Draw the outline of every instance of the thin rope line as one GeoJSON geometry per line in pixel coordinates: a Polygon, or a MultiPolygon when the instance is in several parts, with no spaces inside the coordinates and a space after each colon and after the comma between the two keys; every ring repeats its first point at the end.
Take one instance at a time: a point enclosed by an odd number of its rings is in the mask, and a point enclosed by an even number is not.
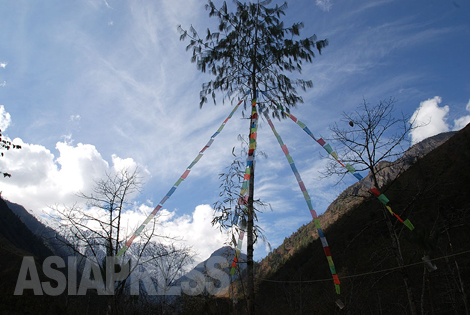
{"type": "MultiPolygon", "coordinates": [[[[423,262],[416,262],[418,263],[407,264],[409,265],[399,266],[395,267],[386,269],[364,273],[354,275],[339,277],[340,279],[344,279],[357,277],[375,274],[383,272],[391,271],[403,268],[419,265],[425,263],[423,262]]],[[[331,278],[327,279],[323,279],[313,280],[301,281],[299,280],[293,281],[273,280],[265,278],[260,278],[260,277],[255,279],[264,281],[268,282],[285,283],[309,283],[322,282],[331,281],[332,279],[331,278]]],[[[434,261],[465,254],[470,253],[469,249],[468,251],[466,251],[454,254],[443,256],[436,258],[428,260],[430,261],[434,261]]]]}

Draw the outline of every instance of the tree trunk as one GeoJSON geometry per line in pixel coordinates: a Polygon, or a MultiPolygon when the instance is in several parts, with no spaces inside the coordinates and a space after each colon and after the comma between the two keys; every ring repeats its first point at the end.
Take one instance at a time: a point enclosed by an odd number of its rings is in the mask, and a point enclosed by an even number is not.
{"type": "Polygon", "coordinates": [[[392,242],[392,249],[395,255],[398,264],[400,268],[400,272],[402,276],[405,286],[409,303],[410,309],[412,315],[417,315],[417,311],[412,289],[408,275],[404,267],[404,262],[398,238],[393,228],[392,223],[388,214],[387,210],[383,206],[384,215],[386,218],[386,222],[392,242]]]}
{"type": "MultiPolygon", "coordinates": [[[[253,262],[254,240],[253,234],[254,224],[253,215],[254,209],[254,160],[250,171],[249,190],[248,204],[247,207],[248,212],[247,217],[247,302],[248,314],[255,314],[254,299],[254,260],[253,262]]],[[[253,122],[253,117],[251,117],[250,122],[250,128],[249,139],[251,139],[251,133],[253,122]]],[[[254,156],[254,151],[252,155],[254,156]]]]}
{"type": "MultiPolygon", "coordinates": [[[[249,188],[247,224],[247,296],[248,294],[247,303],[247,310],[249,315],[255,314],[255,303],[254,280],[254,270],[253,251],[254,239],[253,234],[254,224],[253,220],[254,214],[254,182],[255,150],[252,154],[253,158],[252,165],[250,172],[249,188]]],[[[256,106],[257,90],[256,78],[257,62],[257,41],[258,27],[256,24],[254,38],[255,44],[254,52],[252,58],[252,106],[251,110],[253,113],[253,106],[256,106]]],[[[249,139],[250,144],[253,124],[256,121],[251,113],[249,139]]]]}
{"type": "MultiPolygon", "coordinates": [[[[398,238],[392,224],[388,211],[384,206],[382,208],[386,223],[392,243],[392,249],[393,251],[400,269],[406,290],[409,303],[410,309],[412,315],[417,315],[417,310],[413,294],[412,289],[408,275],[404,267],[404,262],[398,238]]],[[[372,174],[372,178],[375,186],[377,189],[379,188],[377,176],[375,169],[371,166],[370,170],[372,174]]]]}

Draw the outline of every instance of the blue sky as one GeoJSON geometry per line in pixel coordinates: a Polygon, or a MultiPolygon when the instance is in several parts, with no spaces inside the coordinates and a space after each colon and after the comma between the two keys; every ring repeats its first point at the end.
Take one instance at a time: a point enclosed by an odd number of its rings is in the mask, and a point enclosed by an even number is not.
{"type": "MultiPolygon", "coordinates": [[[[232,109],[229,103],[207,104],[199,110],[199,89],[210,77],[198,72],[177,32],[178,24],[188,29],[191,24],[202,33],[215,22],[204,9],[205,1],[115,1],[111,0],[59,1],[0,1],[0,126],[6,135],[23,145],[23,149],[8,153],[0,162],[0,166],[13,174],[12,178],[0,180],[3,197],[23,205],[39,215],[51,205],[70,205],[77,201],[73,193],[90,190],[94,180],[113,168],[138,165],[146,180],[142,192],[134,197],[134,208],[129,210],[129,229],[138,224],[158,203],[206,143],[232,109]]],[[[302,78],[313,80],[314,88],[302,94],[305,102],[291,111],[318,136],[328,136],[328,127],[339,120],[342,112],[356,109],[365,97],[370,104],[392,97],[397,99],[397,110],[411,116],[420,107],[417,119],[429,125],[413,133],[413,142],[443,131],[459,129],[470,121],[470,65],[468,61],[470,46],[470,2],[461,0],[367,1],[318,0],[314,1],[290,1],[284,21],[288,24],[301,21],[306,25],[300,35],[329,39],[329,46],[302,70],[302,78]]],[[[237,135],[248,131],[248,122],[237,112],[198,164],[165,205],[162,232],[183,237],[204,257],[222,245],[225,237],[210,226],[211,206],[217,199],[219,182],[217,177],[232,160],[231,149],[238,144],[237,135]]],[[[260,223],[272,245],[277,246],[289,235],[312,218],[283,154],[265,121],[261,121],[258,138],[260,149],[267,153],[268,159],[258,159],[255,194],[274,208],[260,215],[260,223]]],[[[336,179],[320,179],[319,172],[327,163],[320,155],[321,148],[289,120],[274,123],[294,158],[318,213],[322,213],[343,189],[354,182],[352,177],[335,186],[336,179]]],[[[264,245],[258,245],[255,257],[260,260],[267,253],[264,245]]]]}

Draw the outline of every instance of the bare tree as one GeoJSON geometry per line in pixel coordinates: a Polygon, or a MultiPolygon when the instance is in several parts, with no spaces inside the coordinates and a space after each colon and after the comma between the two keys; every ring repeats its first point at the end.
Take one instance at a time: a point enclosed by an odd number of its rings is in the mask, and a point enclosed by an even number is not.
{"type": "MultiPolygon", "coordinates": [[[[330,175],[338,174],[343,176],[353,168],[359,171],[369,170],[373,184],[377,190],[384,183],[379,180],[379,174],[383,167],[389,167],[390,163],[380,163],[388,160],[392,163],[396,161],[399,156],[403,155],[405,149],[403,145],[408,139],[408,134],[413,128],[409,118],[402,114],[399,118],[394,116],[394,105],[396,101],[392,98],[388,100],[380,101],[378,105],[371,107],[365,99],[361,108],[351,113],[343,113],[341,121],[342,125],[335,123],[330,129],[333,133],[331,140],[338,142],[342,145],[340,153],[342,163],[346,164],[346,168],[342,167],[336,160],[330,162],[325,174],[330,175]]],[[[386,207],[382,205],[382,210],[391,240],[391,246],[402,275],[407,293],[411,314],[416,315],[417,311],[412,289],[405,265],[400,245],[399,237],[386,207]]]]}
{"type": "MultiPolygon", "coordinates": [[[[142,183],[137,169],[124,169],[113,173],[106,173],[104,178],[96,181],[91,193],[81,192],[77,195],[86,201],[86,207],[81,207],[76,204],[70,207],[61,208],[55,207],[55,219],[58,224],[60,234],[64,237],[59,239],[79,257],[92,262],[98,267],[102,275],[106,274],[106,257],[115,257],[128,237],[123,219],[123,213],[131,204],[131,197],[140,190],[142,183]]],[[[181,271],[183,266],[187,265],[191,259],[190,248],[186,247],[176,247],[173,242],[177,239],[156,234],[156,220],[153,220],[153,224],[148,224],[145,229],[140,235],[140,241],[134,243],[126,254],[128,258],[123,258],[123,263],[131,258],[129,276],[142,266],[146,266],[148,270],[146,275],[156,278],[162,277],[162,269],[154,268],[166,261],[166,269],[181,271]],[[166,244],[160,243],[164,238],[166,244]]],[[[117,283],[112,300],[108,300],[108,308],[114,310],[119,301],[115,296],[122,296],[128,283],[126,278],[117,283]]],[[[155,288],[146,288],[152,290],[155,288]]]]}
{"type": "MultiPolygon", "coordinates": [[[[135,268],[145,268],[148,280],[145,288],[149,291],[148,285],[153,285],[157,291],[158,299],[153,299],[153,302],[159,303],[160,314],[174,314],[176,306],[174,304],[178,301],[175,299],[167,299],[167,296],[174,295],[179,295],[177,281],[187,272],[186,268],[194,262],[194,254],[189,246],[181,245],[176,245],[175,243],[165,244],[151,242],[147,244],[139,244],[138,242],[135,246],[130,248],[131,252],[139,251],[144,246],[142,259],[135,265],[135,268]]],[[[132,281],[141,281],[141,279],[133,277],[132,281]]],[[[147,294],[141,294],[144,296],[148,296],[148,291],[147,294]]]]}
{"type": "MultiPolygon", "coordinates": [[[[366,171],[370,172],[374,186],[378,188],[382,184],[379,179],[380,172],[383,168],[387,167],[396,162],[398,157],[402,156],[410,144],[408,137],[410,131],[414,128],[410,122],[410,118],[402,114],[398,117],[395,116],[394,106],[397,101],[391,97],[390,99],[381,101],[375,106],[371,106],[364,98],[363,105],[356,110],[350,113],[343,113],[340,123],[336,123],[329,128],[333,134],[330,139],[341,144],[339,154],[343,163],[352,165],[358,171],[366,171]],[[381,163],[386,161],[390,163],[381,163]]],[[[324,173],[327,175],[345,175],[349,171],[336,162],[338,161],[332,159],[328,165],[327,169],[324,173]]]]}
{"type": "Polygon", "coordinates": [[[122,213],[125,207],[129,205],[131,194],[139,191],[141,187],[141,180],[136,169],[132,171],[127,168],[115,173],[106,173],[104,178],[96,181],[91,193],[79,192],[78,196],[86,201],[86,208],[84,209],[76,204],[70,207],[65,207],[62,209],[58,207],[54,209],[57,214],[56,219],[59,223],[69,243],[66,245],[72,248],[74,252],[88,258],[93,258],[97,262],[105,256],[114,256],[118,251],[123,240],[122,229],[122,213]]]}

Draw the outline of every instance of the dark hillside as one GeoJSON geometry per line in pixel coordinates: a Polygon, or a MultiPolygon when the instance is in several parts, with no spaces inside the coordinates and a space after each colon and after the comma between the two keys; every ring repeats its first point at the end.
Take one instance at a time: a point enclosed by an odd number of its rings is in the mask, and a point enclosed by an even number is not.
{"type": "MultiPolygon", "coordinates": [[[[447,132],[426,139],[414,145],[406,151],[404,155],[393,164],[386,161],[381,162],[378,180],[381,186],[389,184],[410,167],[415,162],[445,142],[457,132],[447,132]]],[[[311,236],[315,239],[319,237],[313,222],[302,226],[293,234],[284,240],[282,244],[261,261],[259,271],[261,278],[270,272],[275,272],[279,266],[297,251],[301,247],[312,241],[311,236]]],[[[324,229],[337,221],[340,217],[360,204],[364,199],[371,197],[365,184],[363,183],[367,180],[372,181],[369,174],[365,179],[352,185],[346,189],[330,204],[325,212],[318,217],[324,229]]]]}
{"type": "Polygon", "coordinates": [[[9,208],[4,200],[0,198],[0,314],[86,314],[106,314],[106,297],[98,296],[94,292],[88,291],[86,296],[67,296],[64,293],[58,296],[42,295],[34,295],[33,289],[25,289],[22,295],[14,295],[14,291],[18,280],[18,277],[24,256],[33,256],[35,261],[40,282],[48,282],[52,280],[45,276],[42,270],[42,264],[45,258],[54,255],[50,249],[46,247],[40,238],[33,234],[23,222],[9,208]]]}
{"type": "MultiPolygon", "coordinates": [[[[401,217],[410,219],[417,228],[412,232],[394,219],[394,227],[398,233],[407,273],[410,278],[416,305],[419,313],[434,314],[465,314],[469,307],[468,298],[465,292],[470,280],[470,124],[436,149],[418,160],[393,182],[382,189],[391,201],[390,205],[401,217]],[[437,267],[435,271],[427,271],[422,261],[423,255],[429,255],[437,267]]],[[[342,313],[347,314],[409,314],[408,301],[401,273],[397,269],[397,262],[390,248],[391,244],[380,202],[374,198],[369,198],[342,216],[325,231],[341,283],[341,296],[336,295],[328,266],[319,240],[314,240],[310,235],[310,241],[284,262],[277,271],[267,275],[259,283],[257,298],[259,309],[268,314],[299,314],[303,313],[328,314],[342,313]],[[334,303],[339,297],[346,306],[342,311],[334,303]]]]}
{"type": "Polygon", "coordinates": [[[27,211],[24,207],[18,204],[5,200],[6,204],[11,210],[29,229],[32,233],[42,240],[45,245],[51,250],[52,250],[55,255],[63,257],[71,256],[75,253],[68,247],[64,245],[68,242],[53,229],[45,225],[41,222],[34,216],[27,211]]]}
{"type": "Polygon", "coordinates": [[[0,237],[11,243],[11,245],[23,251],[30,253],[40,259],[44,259],[45,257],[53,255],[51,251],[46,247],[44,245],[41,240],[32,233],[28,228],[10,209],[4,200],[0,198],[0,237]]]}
{"type": "Polygon", "coordinates": [[[49,256],[53,256],[53,254],[26,226],[9,208],[4,200],[0,198],[0,314],[50,314],[52,310],[56,309],[57,305],[54,297],[44,296],[32,296],[32,290],[26,289],[23,296],[14,296],[14,292],[23,258],[25,256],[33,256],[35,260],[39,276],[41,280],[46,280],[43,275],[41,267],[42,261],[49,256]]]}

